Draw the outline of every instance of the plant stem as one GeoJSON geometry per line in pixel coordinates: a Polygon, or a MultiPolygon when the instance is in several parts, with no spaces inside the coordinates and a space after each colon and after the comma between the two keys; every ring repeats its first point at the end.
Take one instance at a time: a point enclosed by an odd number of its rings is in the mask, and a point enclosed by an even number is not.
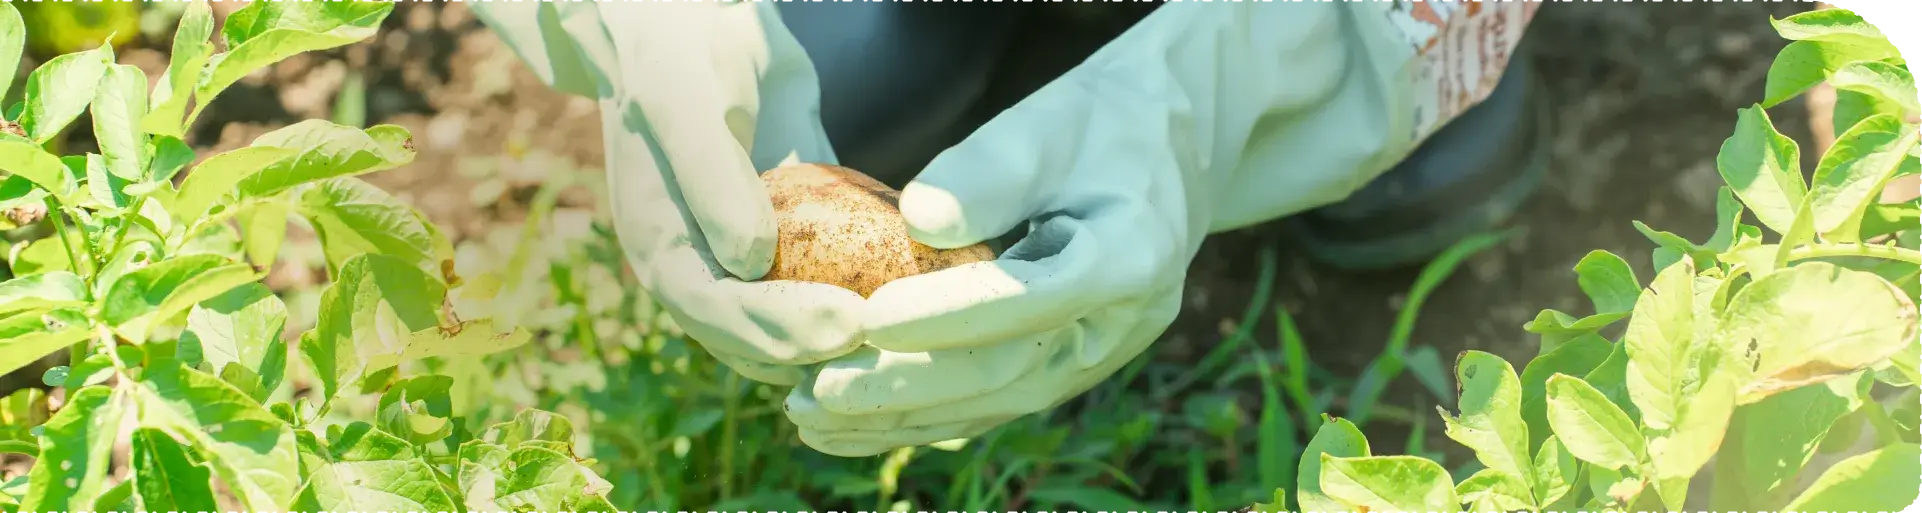
{"type": "MultiPolygon", "coordinates": [[[[134,202],[126,215],[133,216],[123,219],[114,237],[112,250],[108,252],[108,257],[113,258],[117,256],[124,245],[127,234],[132,224],[134,224],[134,218],[141,215],[140,212],[148,198],[147,196],[140,196],[134,202]]],[[[155,234],[164,238],[165,234],[155,234]]]]}
{"type": "MultiPolygon", "coordinates": [[[[62,216],[64,212],[58,201],[50,196],[44,199],[49,215],[61,244],[75,273],[82,276],[86,286],[83,295],[89,302],[93,300],[94,277],[92,272],[83,272],[81,265],[82,261],[73,249],[73,244],[67,232],[62,216]]],[[[89,258],[87,262],[91,269],[91,251],[89,251],[89,258]]],[[[87,249],[84,244],[82,249],[87,249]]]]}
{"type": "Polygon", "coordinates": [[[729,371],[726,375],[723,393],[724,407],[723,431],[720,441],[720,467],[719,471],[720,499],[726,500],[732,497],[734,449],[740,442],[737,435],[738,425],[738,403],[739,375],[729,371]]]}

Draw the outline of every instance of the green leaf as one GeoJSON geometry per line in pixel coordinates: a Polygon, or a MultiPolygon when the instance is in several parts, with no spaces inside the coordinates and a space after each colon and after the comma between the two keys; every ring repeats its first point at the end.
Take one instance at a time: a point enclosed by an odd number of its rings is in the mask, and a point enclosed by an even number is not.
{"type": "Polygon", "coordinates": [[[1766,111],[1760,105],[1739,110],[1734,133],[1725,140],[1716,159],[1717,170],[1725,181],[1763,224],[1778,233],[1786,232],[1793,221],[1795,210],[1808,190],[1801,175],[1799,150],[1794,140],[1776,131],[1766,111]]]}
{"type": "Polygon", "coordinates": [[[1831,136],[1839,136],[1864,120],[1875,115],[1899,110],[1899,106],[1871,95],[1855,91],[1838,89],[1834,91],[1835,100],[1831,115],[1831,136]]]}
{"type": "Polygon", "coordinates": [[[1852,11],[1836,8],[1807,11],[1781,19],[1770,18],[1771,25],[1783,38],[1796,41],[1826,41],[1854,43],[1886,48],[1892,58],[1897,55],[1895,48],[1877,28],[1852,11]]]}
{"type": "Polygon", "coordinates": [[[1726,504],[1730,507],[1766,508],[1778,505],[1839,419],[1862,405],[1855,388],[1863,380],[1855,379],[1832,380],[1820,386],[1806,386],[1791,390],[1736,409],[1716,465],[1715,490],[1718,504],[1726,504]]]}
{"type": "Polygon", "coordinates": [[[43,149],[39,143],[8,134],[0,134],[0,170],[23,177],[44,189],[57,195],[64,195],[70,193],[74,185],[74,181],[66,166],[59,158],[43,149]]]}
{"type": "Polygon", "coordinates": [[[1878,237],[1916,228],[1922,225],[1922,210],[1915,201],[1907,203],[1875,203],[1868,208],[1860,224],[1860,231],[1855,240],[1872,240],[1878,237]]]}
{"type": "Polygon", "coordinates": [[[243,179],[299,154],[297,149],[274,147],[247,147],[215,155],[195,166],[183,181],[179,191],[167,208],[179,222],[188,223],[206,215],[209,208],[239,193],[237,186],[243,179]]]}
{"type": "Polygon", "coordinates": [[[278,254],[285,239],[288,224],[289,206],[276,200],[252,204],[237,215],[237,220],[244,235],[242,239],[245,254],[248,260],[258,267],[270,267],[277,263],[278,254]]]}
{"type": "Polygon", "coordinates": [[[1865,209],[1879,197],[1885,184],[1902,164],[1910,150],[1918,144],[1918,136],[1915,129],[1902,123],[1894,115],[1880,114],[1865,119],[1841,135],[1823,156],[1813,176],[1810,194],[1815,233],[1828,235],[1846,224],[1854,224],[1865,209]]]}
{"type": "Polygon", "coordinates": [[[424,215],[371,184],[355,179],[336,179],[318,183],[301,194],[296,210],[309,221],[319,239],[330,268],[337,269],[341,263],[360,254],[377,253],[408,261],[429,275],[438,277],[442,267],[452,260],[451,247],[441,240],[424,215]]]}
{"type": "Polygon", "coordinates": [[[1595,250],[1586,255],[1573,269],[1578,275],[1578,285],[1591,300],[1595,306],[1597,313],[1614,313],[1630,311],[1639,295],[1641,287],[1628,263],[1620,257],[1604,250],[1595,250]]]}
{"type": "Polygon", "coordinates": [[[0,283],[0,316],[33,309],[48,308],[62,308],[84,306],[86,302],[84,281],[78,275],[67,271],[55,271],[13,278],[0,283]]]}
{"type": "Polygon", "coordinates": [[[1821,476],[1800,496],[1788,503],[1783,509],[1789,511],[1898,511],[1913,505],[1917,500],[1919,484],[1922,480],[1922,447],[1915,444],[1898,444],[1885,447],[1843,460],[1833,466],[1821,476]]]}
{"type": "MultiPolygon", "coordinates": [[[[1430,460],[1408,456],[1383,456],[1344,458],[1323,454],[1320,478],[1323,490],[1336,500],[1364,507],[1371,511],[1458,511],[1461,504],[1450,476],[1444,468],[1430,460]]],[[[1327,511],[1354,511],[1347,509],[1327,511]]]]}
{"type": "Polygon", "coordinates": [[[145,170],[151,156],[146,153],[149,149],[145,135],[139,130],[138,119],[147,112],[147,77],[140,68],[130,65],[112,65],[105,68],[91,106],[94,135],[100,147],[106,170],[114,176],[129,182],[143,182],[151,180],[145,170]]]}
{"type": "Polygon", "coordinates": [[[1521,413],[1521,384],[1510,364],[1496,355],[1472,350],[1463,353],[1457,360],[1457,383],[1461,391],[1459,403],[1460,416],[1452,415],[1445,409],[1438,408],[1445,424],[1445,435],[1474,450],[1479,461],[1488,468],[1523,477],[1531,476],[1533,466],[1529,449],[1529,432],[1521,413]]]}
{"type": "Polygon", "coordinates": [[[378,254],[366,254],[349,259],[321,296],[317,325],[301,343],[302,352],[313,366],[328,398],[332,397],[347,386],[358,382],[367,372],[379,370],[397,363],[411,342],[412,334],[439,328],[438,309],[444,303],[445,290],[439,281],[403,260],[378,254]]]}
{"type": "Polygon", "coordinates": [[[102,155],[89,153],[86,157],[86,185],[92,199],[105,209],[116,212],[130,208],[133,202],[131,197],[125,192],[129,182],[111,174],[107,167],[106,159],[102,155]]]}
{"type": "Polygon", "coordinates": [[[103,387],[86,387],[73,394],[66,403],[44,426],[40,456],[29,473],[30,489],[21,506],[23,511],[68,511],[92,509],[93,502],[106,491],[114,445],[125,409],[124,396],[118,391],[103,387]]]}
{"type": "Polygon", "coordinates": [[[159,430],[143,428],[134,432],[131,443],[134,487],[143,509],[151,511],[218,511],[211,484],[214,479],[206,466],[195,463],[188,456],[186,449],[170,436],[159,430]]]}
{"type": "Polygon", "coordinates": [[[83,112],[94,98],[96,90],[108,68],[115,60],[112,47],[104,44],[94,50],[72,53],[53,58],[29,74],[25,91],[25,108],[19,121],[30,140],[37,144],[44,144],[50,141],[83,112]]]}
{"type": "Polygon", "coordinates": [[[497,504],[508,511],[556,511],[609,512],[616,511],[604,496],[611,488],[611,484],[577,461],[570,455],[542,447],[529,446],[513,450],[492,486],[476,485],[477,493],[470,493],[469,502],[480,500],[497,504]]]}
{"type": "Polygon", "coordinates": [[[1520,408],[1530,435],[1530,449],[1538,448],[1552,433],[1549,424],[1547,396],[1547,383],[1551,376],[1558,374],[1584,375],[1594,370],[1608,358],[1616,345],[1597,335],[1589,333],[1564,344],[1554,350],[1527,363],[1520,377],[1522,388],[1520,408]]]}
{"type": "Polygon", "coordinates": [[[164,260],[127,274],[115,281],[101,302],[101,320],[108,322],[130,339],[143,340],[153,324],[169,319],[202,301],[213,298],[235,288],[260,279],[261,274],[245,263],[234,263],[223,257],[214,255],[193,255],[164,260]]]}
{"type": "Polygon", "coordinates": [[[1765,79],[1763,107],[1772,107],[1797,96],[1828,79],[1834,71],[1850,63],[1861,61],[1875,61],[1895,57],[1897,51],[1885,41],[1877,43],[1866,43],[1836,40],[1803,40],[1790,43],[1779,52],[1771,63],[1765,79]]]}
{"type": "Polygon", "coordinates": [[[405,441],[377,430],[367,423],[354,423],[331,436],[321,468],[315,469],[298,497],[294,509],[301,511],[455,511],[458,504],[439,486],[432,485],[438,478],[434,469],[405,441]]]}
{"type": "Polygon", "coordinates": [[[1914,115],[1922,111],[1922,105],[1918,105],[1917,89],[1914,77],[1905,68],[1881,61],[1860,61],[1847,64],[1836,70],[1828,82],[1836,89],[1854,91],[1869,95],[1899,107],[1902,114],[1914,115]]]}
{"type": "Polygon", "coordinates": [[[504,464],[508,461],[510,454],[509,450],[497,445],[478,440],[471,440],[461,445],[458,451],[458,464],[456,468],[456,483],[469,511],[504,511],[501,507],[493,501],[496,483],[502,476],[504,464]]]}
{"type": "Polygon", "coordinates": [[[1536,479],[1533,487],[1538,498],[1539,510],[1559,511],[1575,504],[1580,492],[1576,487],[1581,478],[1582,462],[1567,451],[1558,437],[1550,436],[1543,443],[1534,458],[1536,479]]]}
{"type": "Polygon", "coordinates": [[[133,394],[140,405],[140,426],[161,430],[197,449],[212,470],[249,511],[278,511],[293,497],[297,483],[297,458],[294,429],[241,391],[213,376],[183,366],[170,360],[162,359],[146,368],[133,394]]]}
{"type": "Polygon", "coordinates": [[[575,435],[573,425],[567,417],[544,411],[529,409],[520,412],[510,421],[492,425],[481,434],[481,440],[508,448],[517,448],[524,444],[532,442],[557,442],[571,447],[575,435]]]}
{"type": "Polygon", "coordinates": [[[1731,356],[1709,336],[1716,323],[1710,309],[1716,287],[1698,283],[1692,263],[1684,261],[1661,272],[1639,300],[1624,340],[1629,358],[1626,378],[1629,395],[1647,429],[1643,437],[1649,439],[1647,455],[1654,465],[1654,482],[1668,507],[1680,508],[1679,502],[1688,479],[1715,453],[1733,408],[1736,379],[1731,356]]]}
{"type": "Polygon", "coordinates": [[[454,425],[450,420],[453,416],[450,392],[454,382],[450,376],[428,375],[404,379],[392,385],[380,397],[377,407],[381,430],[415,445],[424,445],[443,439],[452,434],[454,425]]]}
{"type": "Polygon", "coordinates": [[[148,153],[150,157],[147,174],[151,182],[142,186],[152,187],[158,190],[161,185],[171,186],[171,181],[177,174],[195,161],[197,157],[193,149],[177,137],[160,135],[150,138],[148,153]]]}
{"type": "Polygon", "coordinates": [[[1538,350],[1538,357],[1547,355],[1576,339],[1594,335],[1600,330],[1628,317],[1628,312],[1618,312],[1592,315],[1578,319],[1565,313],[1551,309],[1545,309],[1533,320],[1523,325],[1524,330],[1541,335],[1538,350]]]}
{"type": "Polygon", "coordinates": [[[308,120],[262,135],[250,146],[289,149],[297,152],[295,157],[279,161],[244,178],[238,185],[240,193],[247,197],[270,196],[300,185],[335,178],[352,176],[390,169],[411,163],[417,154],[412,148],[411,135],[406,129],[392,125],[380,125],[365,130],[339,125],[323,120],[308,120]]]}
{"type": "Polygon", "coordinates": [[[1259,502],[1251,506],[1248,511],[1251,513],[1288,513],[1285,488],[1276,488],[1272,493],[1272,498],[1267,502],[1263,503],[1259,502]]]}
{"type": "Polygon", "coordinates": [[[1686,491],[1687,480],[1712,458],[1726,435],[1726,430],[1736,404],[1736,371],[1730,369],[1732,359],[1719,344],[1706,344],[1688,354],[1685,368],[1681,370],[1676,396],[1684,401],[1676,411],[1673,424],[1669,429],[1655,430],[1655,436],[1643,433],[1648,440],[1647,457],[1652,462],[1655,485],[1669,507],[1680,508],[1681,493],[1686,491]]]}
{"type": "Polygon", "coordinates": [[[5,4],[0,10],[0,70],[5,70],[7,80],[0,80],[0,99],[6,99],[12,85],[14,73],[18,69],[27,36],[27,29],[24,20],[17,9],[9,2],[0,2],[5,4]]]}
{"type": "Polygon", "coordinates": [[[1548,422],[1569,453],[1586,462],[1613,470],[1617,470],[1638,464],[1642,459],[1646,442],[1634,423],[1599,391],[1585,382],[1564,374],[1557,374],[1548,380],[1548,422]]]}
{"type": "Polygon", "coordinates": [[[1297,474],[1297,495],[1300,509],[1305,512],[1320,512],[1353,511],[1353,504],[1338,500],[1322,491],[1323,455],[1346,458],[1370,456],[1368,440],[1353,423],[1345,419],[1330,417],[1324,414],[1319,428],[1304,450],[1297,474]]]}
{"type": "Polygon", "coordinates": [[[1642,421],[1650,427],[1659,430],[1671,428],[1677,412],[1686,398],[1678,395],[1686,356],[1695,343],[1696,320],[1693,306],[1694,266],[1685,260],[1661,271],[1638,300],[1622,342],[1629,357],[1626,370],[1626,381],[1629,395],[1640,412],[1642,421]]]}
{"type": "Polygon", "coordinates": [[[1773,394],[1865,370],[1915,343],[1916,309],[1905,305],[1899,291],[1872,273],[1852,270],[1824,262],[1808,262],[1757,279],[1737,293],[1723,313],[1717,339],[1742,352],[1740,367],[1754,370],[1740,390],[1741,404],[1753,403],[1773,394]]]}
{"type": "Polygon", "coordinates": [[[86,317],[77,310],[44,308],[14,313],[0,319],[0,375],[4,375],[32,364],[47,355],[88,339],[91,335],[86,317]]]}
{"type": "MultiPolygon", "coordinates": [[[[141,128],[148,133],[179,138],[185,135],[184,117],[194,89],[215,49],[211,40],[214,28],[214,21],[210,5],[204,0],[193,0],[182,14],[173,40],[169,66],[153,89],[151,99],[152,109],[140,121],[141,128]]],[[[210,101],[213,97],[206,97],[203,102],[210,101]]]]}
{"type": "Polygon", "coordinates": [[[376,34],[381,23],[394,7],[387,2],[254,2],[230,14],[222,31],[228,51],[213,57],[208,64],[209,69],[200,79],[195,94],[197,100],[190,121],[222,91],[247,75],[297,54],[340,47],[370,38],[376,34]]]}
{"type": "Polygon", "coordinates": [[[1499,512],[1530,510],[1535,508],[1529,485],[1520,477],[1494,469],[1483,469],[1457,485],[1455,491],[1462,501],[1469,504],[1469,511],[1486,512],[1499,512]]]}
{"type": "Polygon", "coordinates": [[[288,314],[285,304],[265,284],[247,283],[191,307],[188,316],[188,329],[197,343],[205,361],[215,369],[224,369],[230,364],[237,364],[259,375],[262,387],[268,390],[278,388],[286,368],[287,348],[282,336],[288,314]]]}

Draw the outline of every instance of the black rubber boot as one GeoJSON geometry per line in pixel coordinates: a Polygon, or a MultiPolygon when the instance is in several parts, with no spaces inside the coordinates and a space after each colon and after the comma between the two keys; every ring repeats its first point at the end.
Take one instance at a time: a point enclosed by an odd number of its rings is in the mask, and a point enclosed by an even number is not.
{"type": "Polygon", "coordinates": [[[1533,194],[1546,170],[1550,147],[1548,109],[1527,55],[1519,48],[1495,90],[1484,100],[1438,130],[1401,163],[1340,202],[1291,217],[1288,222],[1295,228],[1313,259],[1340,269],[1375,270],[1421,265],[1460,239],[1493,229],[1506,220],[1533,194]]]}

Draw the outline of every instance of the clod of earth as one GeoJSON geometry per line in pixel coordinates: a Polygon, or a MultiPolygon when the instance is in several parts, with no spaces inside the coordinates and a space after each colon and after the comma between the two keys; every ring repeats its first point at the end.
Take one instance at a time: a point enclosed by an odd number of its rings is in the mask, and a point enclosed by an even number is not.
{"type": "Polygon", "coordinates": [[[830,284],[849,289],[865,297],[892,280],[995,258],[992,250],[983,243],[956,249],[938,249],[913,241],[898,206],[900,193],[856,169],[820,164],[796,164],[776,168],[760,175],[771,197],[778,221],[778,242],[773,266],[762,280],[790,280],[830,284]]]}

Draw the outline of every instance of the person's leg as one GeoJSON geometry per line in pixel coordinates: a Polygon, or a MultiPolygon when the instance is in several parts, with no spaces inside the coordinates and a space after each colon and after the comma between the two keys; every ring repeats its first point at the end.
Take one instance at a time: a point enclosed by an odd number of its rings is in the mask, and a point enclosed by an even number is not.
{"type": "Polygon", "coordinates": [[[1525,48],[1518,48],[1499,84],[1486,99],[1437,131],[1405,160],[1343,201],[1291,217],[1288,222],[1299,232],[1312,258],[1337,267],[1362,270],[1421,265],[1464,237],[1491,229],[1503,222],[1531,196],[1547,169],[1548,139],[1548,112],[1525,48]]]}
{"type": "Polygon", "coordinates": [[[897,189],[905,185],[919,169],[914,166],[944,149],[942,135],[960,121],[963,112],[976,101],[993,74],[989,73],[1003,52],[1021,9],[965,4],[842,2],[785,2],[778,4],[785,23],[814,62],[821,84],[822,122],[842,164],[869,174],[897,189]]]}

